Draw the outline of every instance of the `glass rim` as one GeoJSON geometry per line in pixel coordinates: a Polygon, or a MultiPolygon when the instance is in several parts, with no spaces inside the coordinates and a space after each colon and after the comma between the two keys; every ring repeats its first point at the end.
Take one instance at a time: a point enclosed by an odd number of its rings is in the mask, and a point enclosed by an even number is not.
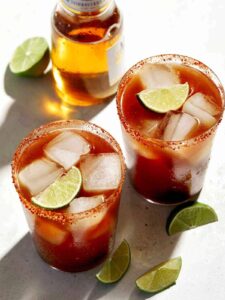
{"type": "Polygon", "coordinates": [[[130,68],[124,75],[119,83],[118,90],[116,98],[117,106],[117,111],[121,122],[126,132],[132,136],[136,140],[147,146],[151,145],[162,148],[171,148],[174,150],[179,149],[182,147],[187,147],[202,142],[214,133],[217,127],[222,119],[224,109],[225,97],[225,93],[222,84],[216,74],[206,65],[200,61],[191,57],[183,55],[177,54],[160,54],[142,60],[138,62],[130,68]],[[215,124],[211,127],[202,133],[192,138],[184,140],[178,141],[166,141],[155,138],[147,137],[141,134],[139,130],[137,130],[127,123],[122,108],[122,98],[124,90],[128,82],[132,79],[133,75],[138,73],[138,71],[147,63],[156,64],[175,63],[182,64],[186,66],[191,67],[207,76],[215,85],[219,92],[222,104],[221,114],[219,118],[215,124]]]}
{"type": "Polygon", "coordinates": [[[12,170],[12,180],[16,190],[22,203],[32,214],[62,223],[73,223],[82,219],[87,218],[100,212],[111,205],[120,195],[125,178],[125,162],[122,151],[118,143],[114,138],[114,137],[101,127],[90,122],[78,120],[61,120],[47,123],[37,128],[32,131],[21,141],[16,150],[11,164],[12,170]],[[121,176],[120,183],[117,189],[116,189],[107,197],[103,203],[92,209],[82,212],[78,213],[60,212],[52,210],[48,210],[40,207],[32,203],[32,202],[22,195],[18,178],[18,166],[20,159],[24,152],[29,146],[40,138],[50,133],[61,129],[78,129],[86,131],[94,134],[102,138],[112,145],[117,154],[119,155],[121,164],[121,176]]]}

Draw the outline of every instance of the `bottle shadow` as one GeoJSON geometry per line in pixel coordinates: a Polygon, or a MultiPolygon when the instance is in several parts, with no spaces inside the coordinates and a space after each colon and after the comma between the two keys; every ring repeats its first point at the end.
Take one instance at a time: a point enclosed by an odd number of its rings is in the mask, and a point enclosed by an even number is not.
{"type": "Polygon", "coordinates": [[[135,280],[150,268],[155,265],[163,261],[168,259],[172,256],[180,236],[168,237],[165,230],[166,221],[171,208],[150,205],[139,196],[133,189],[128,180],[126,180],[122,194],[117,232],[115,247],[125,238],[130,244],[132,258],[130,267],[127,273],[118,283],[110,285],[105,285],[98,282],[95,275],[101,267],[101,265],[89,271],[75,274],[58,271],[53,269],[43,262],[36,252],[29,234],[27,234],[4,256],[0,262],[0,282],[1,300],[9,299],[13,300],[22,299],[52,299],[56,300],[65,299],[80,299],[94,300],[101,299],[119,299],[142,300],[154,296],[139,291],[135,286],[135,280]]]}
{"type": "Polygon", "coordinates": [[[8,164],[11,160],[16,147],[24,136],[28,134],[32,130],[37,127],[48,122],[61,119],[78,119],[89,120],[96,115],[107,106],[109,102],[106,102],[102,104],[89,107],[80,107],[70,108],[63,105],[62,102],[55,93],[53,80],[51,71],[50,71],[42,77],[36,78],[30,78],[18,77],[11,73],[9,68],[7,66],[4,77],[4,85],[5,93],[12,99],[13,103],[9,108],[6,116],[0,128],[0,139],[1,143],[0,152],[0,167],[8,164]]]}

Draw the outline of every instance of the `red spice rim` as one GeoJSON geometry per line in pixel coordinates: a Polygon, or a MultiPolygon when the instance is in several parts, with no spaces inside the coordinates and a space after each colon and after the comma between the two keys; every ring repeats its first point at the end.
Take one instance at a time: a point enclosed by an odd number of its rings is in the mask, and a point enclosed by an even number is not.
{"type": "Polygon", "coordinates": [[[121,80],[119,85],[117,94],[116,98],[117,104],[117,111],[121,122],[126,131],[136,140],[142,143],[147,146],[157,146],[161,148],[171,148],[174,150],[179,149],[182,147],[187,147],[202,142],[207,138],[214,133],[217,127],[222,119],[224,107],[225,95],[224,89],[220,81],[215,73],[207,66],[203,63],[193,58],[187,56],[176,54],[163,54],[150,57],[140,61],[131,67],[125,74],[121,80]],[[221,114],[218,121],[211,127],[207,130],[201,134],[193,138],[181,141],[164,141],[159,139],[153,138],[147,138],[138,131],[128,124],[122,110],[122,98],[125,87],[132,78],[146,63],[156,64],[171,63],[176,63],[185,65],[193,68],[201,72],[209,78],[214,83],[218,90],[222,101],[222,109],[221,114]]]}
{"type": "Polygon", "coordinates": [[[35,129],[27,136],[23,139],[17,148],[15,153],[11,164],[12,168],[12,179],[16,190],[23,205],[34,214],[39,216],[63,223],[73,223],[79,220],[84,218],[88,218],[90,215],[94,215],[110,205],[112,203],[119,197],[121,192],[125,177],[125,163],[121,148],[117,142],[109,133],[99,126],[92,123],[79,120],[58,120],[60,121],[51,122],[41,126],[39,128],[35,129]],[[84,212],[78,213],[67,213],[48,210],[42,208],[35,205],[24,197],[21,192],[19,182],[17,177],[20,158],[23,153],[31,144],[50,132],[61,129],[71,129],[78,129],[90,132],[99,136],[104,139],[113,146],[114,150],[119,154],[121,163],[121,178],[119,187],[101,204],[94,208],[84,212]]]}

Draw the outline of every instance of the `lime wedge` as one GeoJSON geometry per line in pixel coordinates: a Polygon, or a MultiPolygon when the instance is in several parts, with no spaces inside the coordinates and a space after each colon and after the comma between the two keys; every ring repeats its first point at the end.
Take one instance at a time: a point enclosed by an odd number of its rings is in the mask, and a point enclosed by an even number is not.
{"type": "Polygon", "coordinates": [[[101,282],[106,284],[118,282],[126,272],[128,269],[130,262],[131,258],[130,249],[128,242],[124,239],[123,241],[119,246],[114,253],[111,258],[107,259],[102,268],[96,275],[97,279],[101,282]]]}
{"type": "Polygon", "coordinates": [[[44,71],[48,65],[50,60],[50,54],[48,44],[44,38],[40,37],[35,37],[26,40],[19,46],[16,49],[9,65],[11,72],[17,75],[22,76],[27,76],[36,77],[42,75],[44,71]]]}
{"type": "Polygon", "coordinates": [[[32,202],[41,207],[48,209],[57,209],[65,206],[69,204],[79,192],[81,186],[82,180],[81,174],[78,168],[74,167],[72,167],[67,173],[59,178],[42,192],[38,195],[34,197],[32,197],[32,202]]]}
{"type": "Polygon", "coordinates": [[[136,284],[139,289],[146,292],[153,293],[159,292],[172,285],[175,283],[179,275],[181,268],[182,264],[182,260],[181,257],[176,257],[178,258],[171,259],[154,267],[147,272],[136,280],[136,284]]]}
{"type": "Polygon", "coordinates": [[[168,219],[167,226],[167,231],[169,235],[171,235],[198,227],[204,225],[214,222],[218,221],[218,218],[216,213],[213,208],[207,205],[202,203],[197,202],[187,207],[179,207],[172,211],[168,219]]]}
{"type": "Polygon", "coordinates": [[[171,86],[167,88],[154,89],[150,89],[144,90],[137,94],[138,99],[149,109],[155,112],[160,113],[165,113],[172,110],[176,110],[180,108],[184,103],[188,96],[189,92],[189,87],[188,83],[184,83],[186,84],[178,84],[171,86]]]}

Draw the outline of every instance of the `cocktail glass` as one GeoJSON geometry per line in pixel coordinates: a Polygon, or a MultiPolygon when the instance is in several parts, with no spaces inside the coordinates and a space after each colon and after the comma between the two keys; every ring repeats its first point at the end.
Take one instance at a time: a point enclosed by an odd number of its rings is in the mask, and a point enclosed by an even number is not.
{"type": "Polygon", "coordinates": [[[111,135],[101,128],[91,123],[77,120],[70,120],[68,121],[59,121],[47,124],[36,129],[23,139],[17,149],[12,162],[12,175],[14,184],[17,192],[22,203],[23,208],[36,249],[45,262],[54,267],[64,271],[75,272],[87,270],[95,266],[104,260],[112,250],[117,222],[117,218],[120,200],[120,196],[125,174],[125,166],[123,156],[119,145],[111,135]],[[29,150],[33,143],[55,131],[68,129],[81,131],[93,134],[93,137],[97,136],[110,144],[115,152],[119,155],[121,166],[121,177],[119,185],[104,201],[96,207],[92,209],[78,213],[72,213],[53,210],[48,210],[37,206],[31,202],[29,198],[23,192],[18,177],[22,160],[25,152],[29,150]]]}
{"type": "Polygon", "coordinates": [[[196,200],[202,188],[204,179],[210,156],[213,139],[215,135],[217,127],[222,118],[225,97],[223,88],[219,80],[212,70],[202,63],[192,58],[180,55],[173,55],[169,54],[151,57],[139,62],[135,65],[125,74],[120,83],[117,95],[117,107],[125,143],[127,155],[127,165],[130,172],[132,182],[135,188],[147,201],[159,204],[179,204],[189,200],[196,200]],[[134,78],[140,74],[147,64],[165,66],[169,64],[182,67],[188,67],[191,71],[195,80],[192,84],[195,88],[202,79],[202,86],[206,92],[209,85],[217,99],[219,111],[214,125],[192,138],[178,141],[166,141],[143,133],[142,123],[138,126],[134,126],[127,120],[126,107],[133,105],[133,108],[129,112],[130,120],[138,118],[139,109],[138,105],[142,105],[136,97],[136,93],[141,91],[132,86],[134,78]],[[131,86],[129,93],[126,92],[129,85],[131,86]]]}

